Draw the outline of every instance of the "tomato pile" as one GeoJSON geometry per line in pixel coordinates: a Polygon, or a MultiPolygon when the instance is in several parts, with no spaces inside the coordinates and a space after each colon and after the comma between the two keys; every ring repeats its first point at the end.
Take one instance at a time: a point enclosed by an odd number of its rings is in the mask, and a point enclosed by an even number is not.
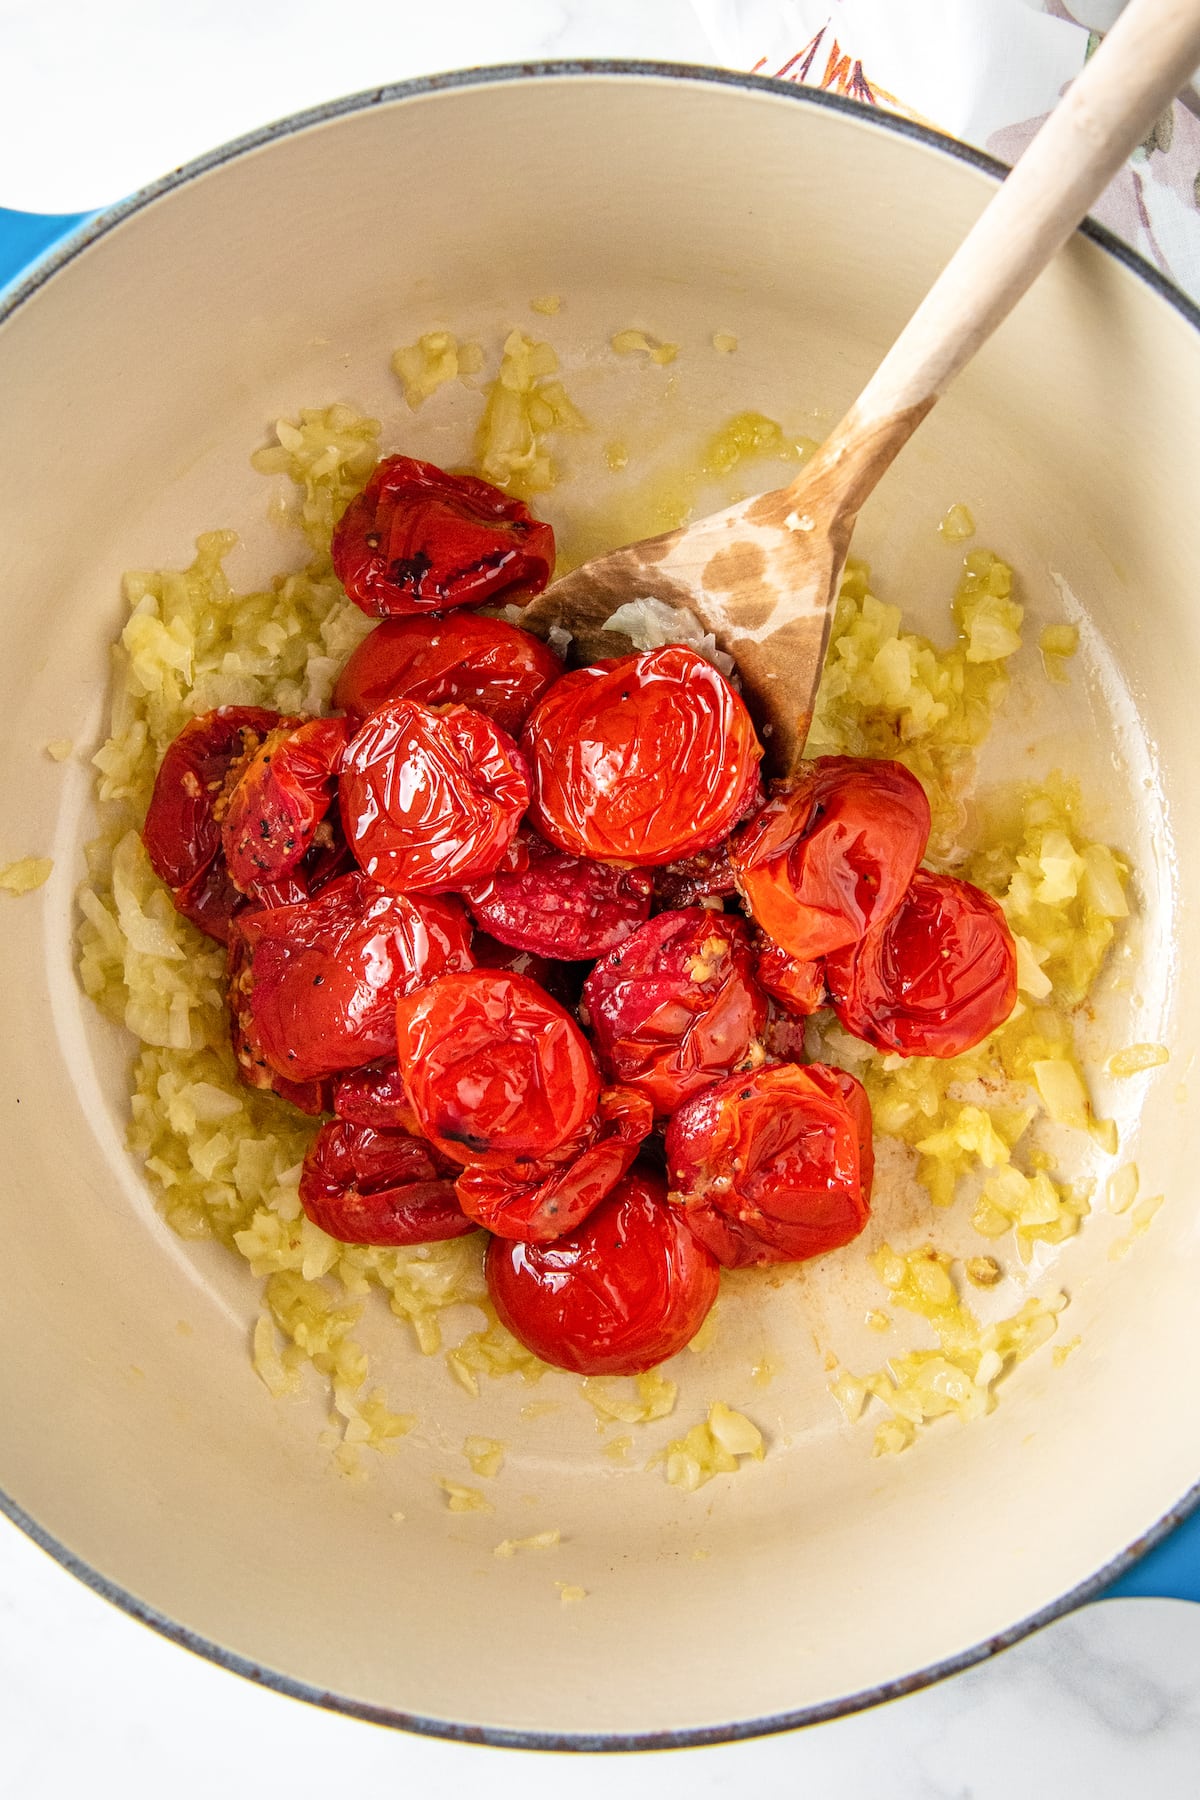
{"type": "Polygon", "coordinates": [[[871,1109],[854,1076],[803,1058],[803,1018],[830,1005],[847,1030],[886,1052],[949,1058],[977,1043],[1008,1016],[1016,999],[1015,949],[997,904],[967,883],[922,869],[931,816],[921,784],[898,762],[822,757],[764,791],[755,728],[734,686],[691,649],[677,644],[565,672],[556,653],[517,626],[464,609],[541,591],[554,569],[552,530],[490,484],[399,456],[384,459],[333,533],[333,563],[349,597],[380,623],[351,656],[335,687],[333,717],[307,718],[232,706],[192,719],[163,757],[142,836],[178,910],[227,948],[231,1037],[240,1078],[324,1119],[303,1166],[299,1196],[308,1218],[342,1242],[406,1246],[487,1230],[487,1284],[500,1319],[544,1360],[587,1374],[641,1372],[693,1338],[716,1297],[719,1267],[806,1260],[849,1242],[867,1223],[873,1168],[871,1109]]]}

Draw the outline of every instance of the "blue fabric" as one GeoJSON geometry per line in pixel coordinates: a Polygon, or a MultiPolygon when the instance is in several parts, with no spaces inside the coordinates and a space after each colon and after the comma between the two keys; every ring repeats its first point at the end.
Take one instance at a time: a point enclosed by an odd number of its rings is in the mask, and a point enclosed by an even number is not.
{"type": "MultiPolygon", "coordinates": [[[[1200,1602],[1200,1511],[1196,1512],[1106,1591],[1105,1597],[1150,1596],[1186,1599],[1200,1602]]],[[[0,290],[27,271],[39,258],[95,214],[40,215],[0,209],[0,290]]]]}

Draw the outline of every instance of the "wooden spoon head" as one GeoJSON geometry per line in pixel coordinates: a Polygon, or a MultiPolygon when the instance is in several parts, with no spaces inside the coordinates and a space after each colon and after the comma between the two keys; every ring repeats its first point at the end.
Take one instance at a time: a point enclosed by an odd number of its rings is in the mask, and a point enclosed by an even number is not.
{"type": "Polygon", "coordinates": [[[581,662],[630,653],[629,638],[604,629],[616,610],[629,601],[651,599],[692,617],[736,663],[745,700],[765,745],[765,764],[770,774],[786,774],[803,753],[853,520],[823,530],[798,507],[795,490],[786,489],[756,496],[678,530],[618,550],[589,562],[553,584],[524,610],[522,624],[543,637],[556,625],[572,633],[581,662]]]}

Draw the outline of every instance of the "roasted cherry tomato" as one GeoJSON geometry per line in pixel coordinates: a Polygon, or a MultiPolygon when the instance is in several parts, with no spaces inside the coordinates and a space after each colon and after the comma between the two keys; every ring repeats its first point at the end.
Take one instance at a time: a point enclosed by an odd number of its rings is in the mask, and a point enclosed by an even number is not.
{"type": "Polygon", "coordinates": [[[883,924],[873,927],[859,944],[826,959],[826,977],[835,1012],[847,1030],[882,1050],[949,1059],[973,1047],[1009,1017],[1017,998],[1015,948],[1002,911],[991,897],[964,881],[918,869],[899,908],[883,924]]]}
{"type": "Polygon", "coordinates": [[[409,1101],[401,1073],[395,1063],[380,1063],[339,1075],[331,1084],[330,1107],[339,1119],[383,1131],[402,1130],[413,1136],[420,1136],[419,1124],[409,1101]]]}
{"type": "Polygon", "coordinates": [[[744,920],[697,907],[657,915],[618,948],[598,962],[584,985],[583,1004],[599,1048],[602,1065],[611,1076],[647,1094],[659,1115],[671,1114],[684,1099],[730,1074],[739,1065],[751,1066],[763,1058],[759,1039],[767,1017],[767,1002],[753,975],[755,962],[744,920]]]}
{"type": "Polygon", "coordinates": [[[300,1201],[308,1218],[332,1237],[344,1242],[384,1246],[406,1246],[458,1237],[476,1228],[457,1203],[452,1171],[430,1146],[400,1130],[384,1131],[336,1119],[324,1125],[305,1156],[299,1184],[300,1201]]]}
{"type": "Polygon", "coordinates": [[[531,761],[534,791],[531,819],[546,839],[575,855],[638,865],[667,864],[719,843],[742,814],[757,787],[761,750],[744,704],[724,677],[695,652],[677,644],[575,670],[556,683],[531,713],[522,742],[531,761]]]}
{"type": "Polygon", "coordinates": [[[579,858],[549,845],[532,830],[523,830],[512,841],[500,866],[486,879],[461,890],[475,921],[501,942],[551,958],[573,961],[595,959],[624,941],[649,918],[653,884],[648,874],[579,858]]]}
{"type": "Polygon", "coordinates": [[[334,568],[350,599],[370,616],[387,618],[492,602],[515,590],[537,593],[547,584],[555,561],[553,528],[533,518],[524,504],[481,479],[450,474],[428,463],[393,455],[379,462],[361,494],[351,501],[333,532],[331,550],[334,568]]]}
{"type": "Polygon", "coordinates": [[[152,868],[172,891],[176,909],[216,941],[227,942],[230,918],[243,899],[230,880],[221,853],[221,831],[215,810],[231,768],[282,722],[278,713],[254,707],[225,707],[200,715],[188,723],[167,749],[157,775],[142,835],[152,868]]]}
{"type": "Polygon", "coordinates": [[[528,804],[530,792],[527,766],[514,741],[482,714],[458,705],[436,711],[404,699],[387,703],[370,716],[351,741],[343,759],[340,783],[340,806],[343,829],[360,867],[378,884],[394,892],[445,892],[488,875],[501,861],[528,804]]]}
{"type": "Polygon", "coordinates": [[[233,1017],[235,1052],[250,1081],[259,1062],[293,1082],[314,1081],[395,1054],[395,1003],[400,996],[449,972],[471,968],[469,923],[461,906],[453,899],[388,895],[357,871],[328,884],[311,901],[239,914],[231,929],[229,1002],[233,1017]]]}
{"type": "MultiPolygon", "coordinates": [[[[265,735],[234,780],[234,770],[217,807],[221,817],[221,842],[230,876],[241,892],[256,898],[264,888],[290,875],[319,838],[320,829],[335,795],[337,771],[351,731],[342,718],[316,718],[300,723],[286,721],[265,735]]],[[[332,844],[332,834],[326,830],[325,839],[332,844]]]]}
{"type": "Polygon", "coordinates": [[[736,883],[728,853],[728,839],[710,849],[654,870],[653,877],[655,903],[663,909],[677,909],[697,905],[709,900],[720,901],[736,892],[736,883]]]}
{"type": "Polygon", "coordinates": [[[697,1095],[674,1115],[667,1130],[666,1148],[672,1200],[682,1208],[693,1230],[726,1267],[805,1260],[850,1242],[867,1223],[873,1162],[870,1107],[863,1088],[850,1074],[822,1065],[782,1064],[732,1078],[697,1095]]]}
{"type": "Polygon", "coordinates": [[[568,1011],[572,1011],[578,1003],[583,981],[590,966],[586,963],[566,962],[545,957],[501,943],[487,933],[476,930],[471,945],[472,957],[476,966],[483,969],[502,970],[528,977],[568,1011]]]}
{"type": "Polygon", "coordinates": [[[603,1089],[599,1101],[599,1135],[570,1160],[540,1180],[524,1180],[503,1170],[471,1166],[460,1173],[457,1189],[460,1204],[469,1217],[498,1236],[533,1243],[548,1242],[576,1229],[626,1174],[653,1125],[653,1108],[647,1098],[626,1087],[603,1089]]]}
{"type": "Polygon", "coordinates": [[[423,1134],[454,1160],[519,1171],[554,1155],[592,1129],[601,1085],[592,1052],[574,1020],[531,981],[516,974],[476,972],[447,975],[399,1002],[396,1011],[398,1062],[423,1134]]]}
{"type": "Polygon", "coordinates": [[[530,633],[498,619],[460,612],[448,619],[433,617],[391,619],[378,626],[353,652],[336,682],[333,704],[360,721],[390,699],[408,698],[429,706],[463,704],[483,713],[515,738],[521,731],[532,707],[563,672],[559,656],[530,633]]]}
{"type": "Polygon", "coordinates": [[[664,1186],[658,1178],[635,1168],[576,1231],[547,1245],[491,1239],[485,1264],[489,1291],[501,1321],[524,1345],[548,1363],[585,1375],[640,1373],[675,1354],[695,1336],[716,1298],[719,1280],[716,1260],[691,1232],[682,1210],[667,1205],[664,1186]]]}
{"type": "Polygon", "coordinates": [[[756,921],[776,943],[804,962],[857,941],[872,924],[894,912],[925,850],[930,828],[930,807],[920,782],[901,764],[880,759],[828,757],[806,764],[732,840],[730,853],[738,885],[756,921]]]}
{"type": "Polygon", "coordinates": [[[759,985],[775,1000],[792,1012],[802,1016],[811,1015],[828,1004],[823,961],[803,961],[793,956],[761,931],[754,931],[752,938],[756,959],[756,975],[759,985]]]}

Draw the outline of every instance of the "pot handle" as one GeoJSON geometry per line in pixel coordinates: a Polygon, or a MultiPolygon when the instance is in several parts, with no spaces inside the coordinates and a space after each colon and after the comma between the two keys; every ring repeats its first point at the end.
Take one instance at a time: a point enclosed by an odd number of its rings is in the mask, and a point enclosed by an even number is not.
{"type": "MultiPolygon", "coordinates": [[[[1134,1562],[1116,1581],[1097,1598],[1148,1597],[1188,1600],[1200,1603],[1200,1507],[1187,1516],[1134,1562]]],[[[1177,1517],[1188,1508],[1189,1500],[1184,1499],[1168,1518],[1177,1517]]],[[[1194,1493],[1189,1502],[1195,1507],[1194,1493]]]]}
{"type": "Polygon", "coordinates": [[[37,261],[97,214],[93,212],[55,215],[30,213],[0,208],[0,293],[30,270],[37,261]]]}

